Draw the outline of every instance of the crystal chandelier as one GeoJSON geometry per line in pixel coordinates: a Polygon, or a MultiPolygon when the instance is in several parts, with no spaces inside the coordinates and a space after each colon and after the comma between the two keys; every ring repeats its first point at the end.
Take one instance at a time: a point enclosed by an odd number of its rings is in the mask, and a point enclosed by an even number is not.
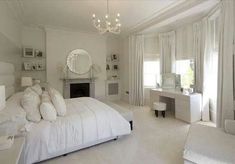
{"type": "Polygon", "coordinates": [[[101,21],[98,17],[97,19],[95,14],[92,15],[93,20],[93,24],[95,28],[99,31],[100,34],[105,34],[103,33],[110,32],[115,34],[119,34],[121,32],[120,15],[118,12],[115,19],[113,20],[111,20],[109,12],[109,4],[108,0],[107,1],[107,11],[105,16],[105,20],[103,21],[101,21]]]}

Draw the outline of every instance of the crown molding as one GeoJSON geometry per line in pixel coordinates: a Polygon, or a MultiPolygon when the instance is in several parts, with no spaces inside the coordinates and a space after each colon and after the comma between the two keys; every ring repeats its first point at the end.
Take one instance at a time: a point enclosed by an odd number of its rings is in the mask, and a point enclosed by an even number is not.
{"type": "Polygon", "coordinates": [[[158,13],[156,13],[155,17],[147,19],[146,20],[146,21],[141,24],[140,24],[129,30],[129,34],[136,33],[138,33],[152,26],[160,23],[163,21],[188,10],[193,7],[198,5],[206,1],[204,0],[184,0],[183,1],[179,1],[179,2],[173,5],[166,8],[158,13]]]}

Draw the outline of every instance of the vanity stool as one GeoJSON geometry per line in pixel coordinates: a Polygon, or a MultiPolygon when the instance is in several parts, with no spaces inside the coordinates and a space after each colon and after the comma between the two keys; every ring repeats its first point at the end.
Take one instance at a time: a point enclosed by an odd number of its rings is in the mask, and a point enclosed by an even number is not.
{"type": "Polygon", "coordinates": [[[161,111],[162,112],[162,116],[165,117],[166,105],[166,103],[160,102],[154,102],[153,105],[153,109],[155,110],[155,114],[157,118],[158,116],[158,111],[161,111]]]}

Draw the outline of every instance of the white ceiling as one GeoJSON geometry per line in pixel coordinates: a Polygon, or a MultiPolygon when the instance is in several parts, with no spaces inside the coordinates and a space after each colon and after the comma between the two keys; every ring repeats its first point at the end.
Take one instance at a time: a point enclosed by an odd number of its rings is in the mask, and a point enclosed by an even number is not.
{"type": "MultiPolygon", "coordinates": [[[[16,0],[17,5],[14,6],[18,8],[18,13],[20,13],[22,19],[26,24],[33,25],[39,25],[46,26],[67,28],[77,30],[90,32],[96,30],[92,25],[91,17],[94,12],[98,17],[104,17],[106,10],[106,0],[16,0]]],[[[175,4],[183,0],[110,0],[109,2],[110,14],[115,16],[119,12],[121,15],[122,31],[127,31],[144,21],[150,17],[163,10],[170,6],[175,4]]]]}
{"type": "MultiPolygon", "coordinates": [[[[8,2],[12,6],[12,10],[16,12],[15,14],[27,25],[42,26],[46,27],[61,28],[69,29],[78,31],[91,32],[97,32],[95,28],[92,25],[92,14],[95,13],[98,17],[102,19],[106,13],[106,0],[7,0],[8,2]]],[[[109,0],[110,15],[116,16],[117,12],[121,14],[122,33],[131,32],[134,30],[141,31],[144,26],[151,27],[153,23],[155,24],[159,24],[159,20],[163,17],[165,21],[164,15],[167,15],[167,13],[171,13],[170,17],[172,17],[186,9],[191,11],[192,7],[201,4],[201,8],[205,8],[204,10],[212,7],[214,2],[218,1],[220,0],[109,0]],[[209,5],[205,6],[205,2],[210,1],[209,5]]],[[[198,8],[193,10],[197,12],[198,8]]],[[[181,18],[177,18],[178,21],[181,18]]]]}

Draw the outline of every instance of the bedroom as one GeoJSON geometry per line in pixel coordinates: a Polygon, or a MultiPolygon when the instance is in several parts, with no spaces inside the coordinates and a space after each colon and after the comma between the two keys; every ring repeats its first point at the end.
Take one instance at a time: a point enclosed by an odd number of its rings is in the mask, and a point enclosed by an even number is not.
{"type": "Polygon", "coordinates": [[[132,163],[188,163],[234,163],[233,151],[235,127],[234,118],[234,79],[233,53],[235,32],[234,9],[235,3],[231,0],[109,0],[95,1],[69,0],[47,0],[43,1],[31,0],[2,0],[0,4],[0,107],[0,149],[0,163],[132,163]]]}

